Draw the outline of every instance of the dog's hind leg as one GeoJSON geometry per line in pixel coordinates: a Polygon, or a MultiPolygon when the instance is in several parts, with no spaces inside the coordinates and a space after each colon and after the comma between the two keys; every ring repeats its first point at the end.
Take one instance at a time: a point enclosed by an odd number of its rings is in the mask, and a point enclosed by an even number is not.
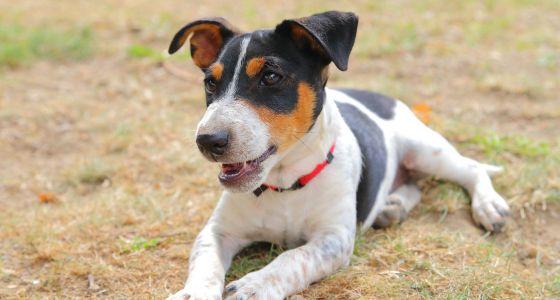
{"type": "Polygon", "coordinates": [[[387,197],[385,205],[377,216],[373,226],[375,228],[386,228],[403,221],[411,210],[418,204],[421,198],[421,192],[418,186],[414,183],[408,183],[402,185],[387,197]]]}
{"type": "Polygon", "coordinates": [[[509,214],[509,208],[506,202],[494,189],[489,175],[498,172],[500,168],[480,163],[472,159],[463,156],[441,135],[426,126],[416,118],[410,110],[401,104],[399,110],[399,121],[401,126],[399,132],[399,139],[402,163],[407,169],[419,171],[426,174],[434,175],[440,178],[458,183],[468,191],[472,199],[472,214],[475,222],[490,231],[500,231],[505,223],[505,219],[509,214]]]}

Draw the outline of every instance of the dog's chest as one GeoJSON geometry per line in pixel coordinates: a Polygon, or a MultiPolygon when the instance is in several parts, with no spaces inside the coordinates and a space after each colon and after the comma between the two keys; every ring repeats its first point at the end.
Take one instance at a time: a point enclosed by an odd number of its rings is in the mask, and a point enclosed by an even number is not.
{"type": "Polygon", "coordinates": [[[253,214],[250,222],[253,223],[253,230],[250,231],[253,239],[262,240],[273,242],[290,248],[298,246],[304,243],[307,237],[310,227],[317,217],[317,213],[305,198],[295,197],[295,194],[306,194],[304,193],[290,192],[278,193],[269,191],[269,194],[264,196],[260,201],[255,202],[252,209],[253,214]]]}
{"type": "MultiPolygon", "coordinates": [[[[351,200],[347,201],[341,201],[343,190],[336,186],[334,172],[332,174],[324,173],[306,187],[297,191],[277,192],[269,190],[264,192],[260,197],[236,197],[237,195],[229,194],[219,207],[219,221],[228,231],[242,236],[251,241],[266,241],[292,248],[303,244],[322,225],[329,222],[333,217],[343,212],[350,212],[350,215],[355,214],[354,209],[355,202],[351,200]]],[[[356,222],[351,217],[347,222],[356,222]]]]}

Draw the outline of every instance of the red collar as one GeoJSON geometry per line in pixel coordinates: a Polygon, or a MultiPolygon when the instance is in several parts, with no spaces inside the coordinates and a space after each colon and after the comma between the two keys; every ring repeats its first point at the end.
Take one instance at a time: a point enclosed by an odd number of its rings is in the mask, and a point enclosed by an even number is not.
{"type": "Polygon", "coordinates": [[[331,163],[334,158],[334,154],[333,154],[336,142],[334,142],[330,148],[326,158],[324,161],[316,165],[314,169],[311,172],[300,177],[288,188],[284,188],[271,185],[264,183],[258,188],[253,191],[254,195],[258,197],[264,192],[269,189],[278,192],[291,191],[301,189],[320,173],[321,173],[326,166],[331,163]]]}

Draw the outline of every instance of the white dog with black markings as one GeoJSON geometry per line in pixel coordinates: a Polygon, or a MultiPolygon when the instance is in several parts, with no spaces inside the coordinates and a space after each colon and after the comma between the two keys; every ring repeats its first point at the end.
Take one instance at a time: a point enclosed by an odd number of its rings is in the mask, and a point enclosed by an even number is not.
{"type": "Polygon", "coordinates": [[[509,212],[508,204],[493,188],[489,175],[499,171],[498,167],[483,164],[463,156],[443,137],[426,126],[401,102],[376,93],[357,90],[326,89],[329,63],[333,62],[339,70],[346,70],[350,53],[354,43],[358,22],[357,16],[351,13],[327,12],[308,17],[283,21],[275,29],[241,33],[221,18],[201,19],[188,24],[176,34],[168,52],[175,53],[188,39],[194,63],[205,73],[207,111],[198,126],[196,140],[200,151],[211,161],[221,163],[219,179],[225,189],[210,219],[195,241],[190,256],[189,275],[184,288],[170,298],[188,299],[281,299],[305,289],[311,284],[348,265],[353,250],[356,227],[365,230],[373,226],[386,227],[402,221],[421,198],[421,192],[408,172],[432,175],[458,183],[471,194],[473,219],[488,231],[500,231],[509,212]],[[234,255],[244,247],[256,241],[266,241],[290,248],[265,267],[225,286],[225,275],[234,255]]]}

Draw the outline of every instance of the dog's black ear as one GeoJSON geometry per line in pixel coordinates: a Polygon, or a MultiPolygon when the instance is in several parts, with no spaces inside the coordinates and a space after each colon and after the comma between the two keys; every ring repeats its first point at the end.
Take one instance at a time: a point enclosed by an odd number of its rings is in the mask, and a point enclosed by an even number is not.
{"type": "Polygon", "coordinates": [[[276,27],[275,32],[282,34],[289,34],[292,40],[296,42],[299,47],[304,48],[309,51],[315,52],[325,58],[328,62],[332,61],[338,69],[344,71],[347,69],[349,56],[355,40],[358,23],[358,17],[353,13],[333,11],[326,12],[302,18],[285,20],[276,27]]]}
{"type": "Polygon", "coordinates": [[[181,48],[188,38],[192,35],[190,39],[190,47],[191,55],[195,64],[202,69],[206,68],[216,61],[220,51],[227,41],[240,33],[223,18],[207,18],[194,21],[186,25],[176,33],[169,47],[168,54],[172,54],[181,48]]]}

